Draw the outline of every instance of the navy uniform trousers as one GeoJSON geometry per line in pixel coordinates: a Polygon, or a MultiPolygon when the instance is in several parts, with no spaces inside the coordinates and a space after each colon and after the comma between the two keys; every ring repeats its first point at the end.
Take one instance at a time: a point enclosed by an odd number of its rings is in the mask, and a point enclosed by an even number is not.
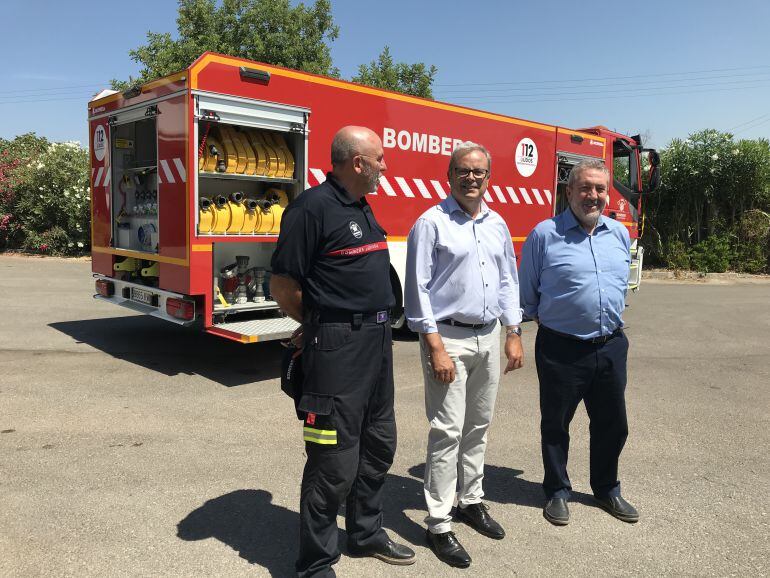
{"type": "Polygon", "coordinates": [[[590,483],[594,495],[601,498],[620,495],[620,483],[618,479],[618,462],[628,434],[625,398],[628,339],[620,329],[606,343],[592,343],[561,336],[541,327],[536,335],[535,356],[540,390],[541,426],[541,446],[545,473],[543,487],[547,499],[556,498],[568,499],[572,490],[567,470],[569,443],[569,425],[581,400],[584,401],[590,424],[590,483]]]}
{"type": "Polygon", "coordinates": [[[340,559],[336,516],[344,499],[348,548],[354,551],[384,544],[388,538],[382,527],[383,484],[394,457],[396,446],[391,328],[387,320],[383,323],[307,323],[304,330],[303,369],[306,376],[298,409],[305,414],[303,431],[307,456],[301,488],[300,517],[300,550],[296,568],[299,576],[335,576],[331,566],[340,559]]]}

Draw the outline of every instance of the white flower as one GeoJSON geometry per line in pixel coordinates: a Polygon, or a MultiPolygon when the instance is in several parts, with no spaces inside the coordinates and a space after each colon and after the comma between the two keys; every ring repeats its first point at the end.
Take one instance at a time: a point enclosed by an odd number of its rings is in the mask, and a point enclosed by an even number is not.
{"type": "Polygon", "coordinates": [[[85,245],[81,242],[77,242],[77,246],[80,248],[83,248],[84,246],[85,245]]]}
{"type": "Polygon", "coordinates": [[[73,247],[74,245],[74,243],[70,242],[66,245],[69,247],[73,247]]]}
{"type": "Polygon", "coordinates": [[[711,160],[718,160],[719,157],[717,153],[713,154],[711,158],[713,159],[711,160]]]}
{"type": "Polygon", "coordinates": [[[67,191],[65,191],[64,194],[65,197],[69,197],[70,193],[67,191]]]}
{"type": "Polygon", "coordinates": [[[45,167],[44,163],[40,162],[39,161],[36,167],[37,169],[41,169],[45,167]]]}
{"type": "Polygon", "coordinates": [[[736,148],[735,149],[734,148],[732,152],[734,156],[739,154],[739,150],[740,149],[736,148]]]}

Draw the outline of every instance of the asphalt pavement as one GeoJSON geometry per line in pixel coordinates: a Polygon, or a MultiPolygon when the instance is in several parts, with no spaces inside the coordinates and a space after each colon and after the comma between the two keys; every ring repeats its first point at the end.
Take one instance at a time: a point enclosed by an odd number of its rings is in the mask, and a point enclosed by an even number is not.
{"type": "MultiPolygon", "coordinates": [[[[278,384],[280,348],[276,343],[241,345],[95,301],[89,261],[0,256],[0,576],[292,576],[297,544],[299,485],[304,459],[300,425],[278,384]]],[[[720,282],[647,280],[629,299],[625,318],[631,343],[627,400],[631,434],[621,459],[622,494],[640,510],[641,522],[631,525],[616,520],[592,503],[588,481],[588,424],[582,405],[571,427],[570,473],[575,490],[568,527],[556,527],[543,520],[537,382],[533,358],[534,326],[524,326],[525,368],[503,377],[488,445],[485,490],[491,514],[507,529],[506,539],[494,542],[459,524],[453,529],[474,560],[469,570],[453,570],[438,561],[424,543],[422,479],[427,431],[417,341],[407,336],[395,342],[396,408],[400,445],[386,485],[385,525],[394,539],[410,544],[419,554],[414,566],[397,568],[372,559],[340,558],[337,576],[766,576],[770,570],[769,462],[770,356],[770,281],[734,279],[720,282]]]]}

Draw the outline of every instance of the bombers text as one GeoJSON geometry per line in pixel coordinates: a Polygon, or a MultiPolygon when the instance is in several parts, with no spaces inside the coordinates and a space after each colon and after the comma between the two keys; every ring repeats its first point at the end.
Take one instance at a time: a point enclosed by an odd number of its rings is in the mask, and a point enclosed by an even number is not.
{"type": "Polygon", "coordinates": [[[462,140],[449,137],[444,137],[422,133],[401,130],[385,127],[383,130],[383,137],[382,139],[384,148],[398,148],[405,151],[409,150],[420,152],[450,156],[455,147],[461,144],[462,140]]]}

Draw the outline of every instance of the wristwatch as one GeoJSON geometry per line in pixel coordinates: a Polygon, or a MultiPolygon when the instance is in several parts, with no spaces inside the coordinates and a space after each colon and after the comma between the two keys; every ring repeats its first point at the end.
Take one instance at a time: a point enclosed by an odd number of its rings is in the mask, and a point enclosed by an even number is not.
{"type": "Polygon", "coordinates": [[[506,329],[506,337],[513,335],[521,336],[522,332],[521,327],[519,326],[514,326],[514,327],[506,329]]]}

